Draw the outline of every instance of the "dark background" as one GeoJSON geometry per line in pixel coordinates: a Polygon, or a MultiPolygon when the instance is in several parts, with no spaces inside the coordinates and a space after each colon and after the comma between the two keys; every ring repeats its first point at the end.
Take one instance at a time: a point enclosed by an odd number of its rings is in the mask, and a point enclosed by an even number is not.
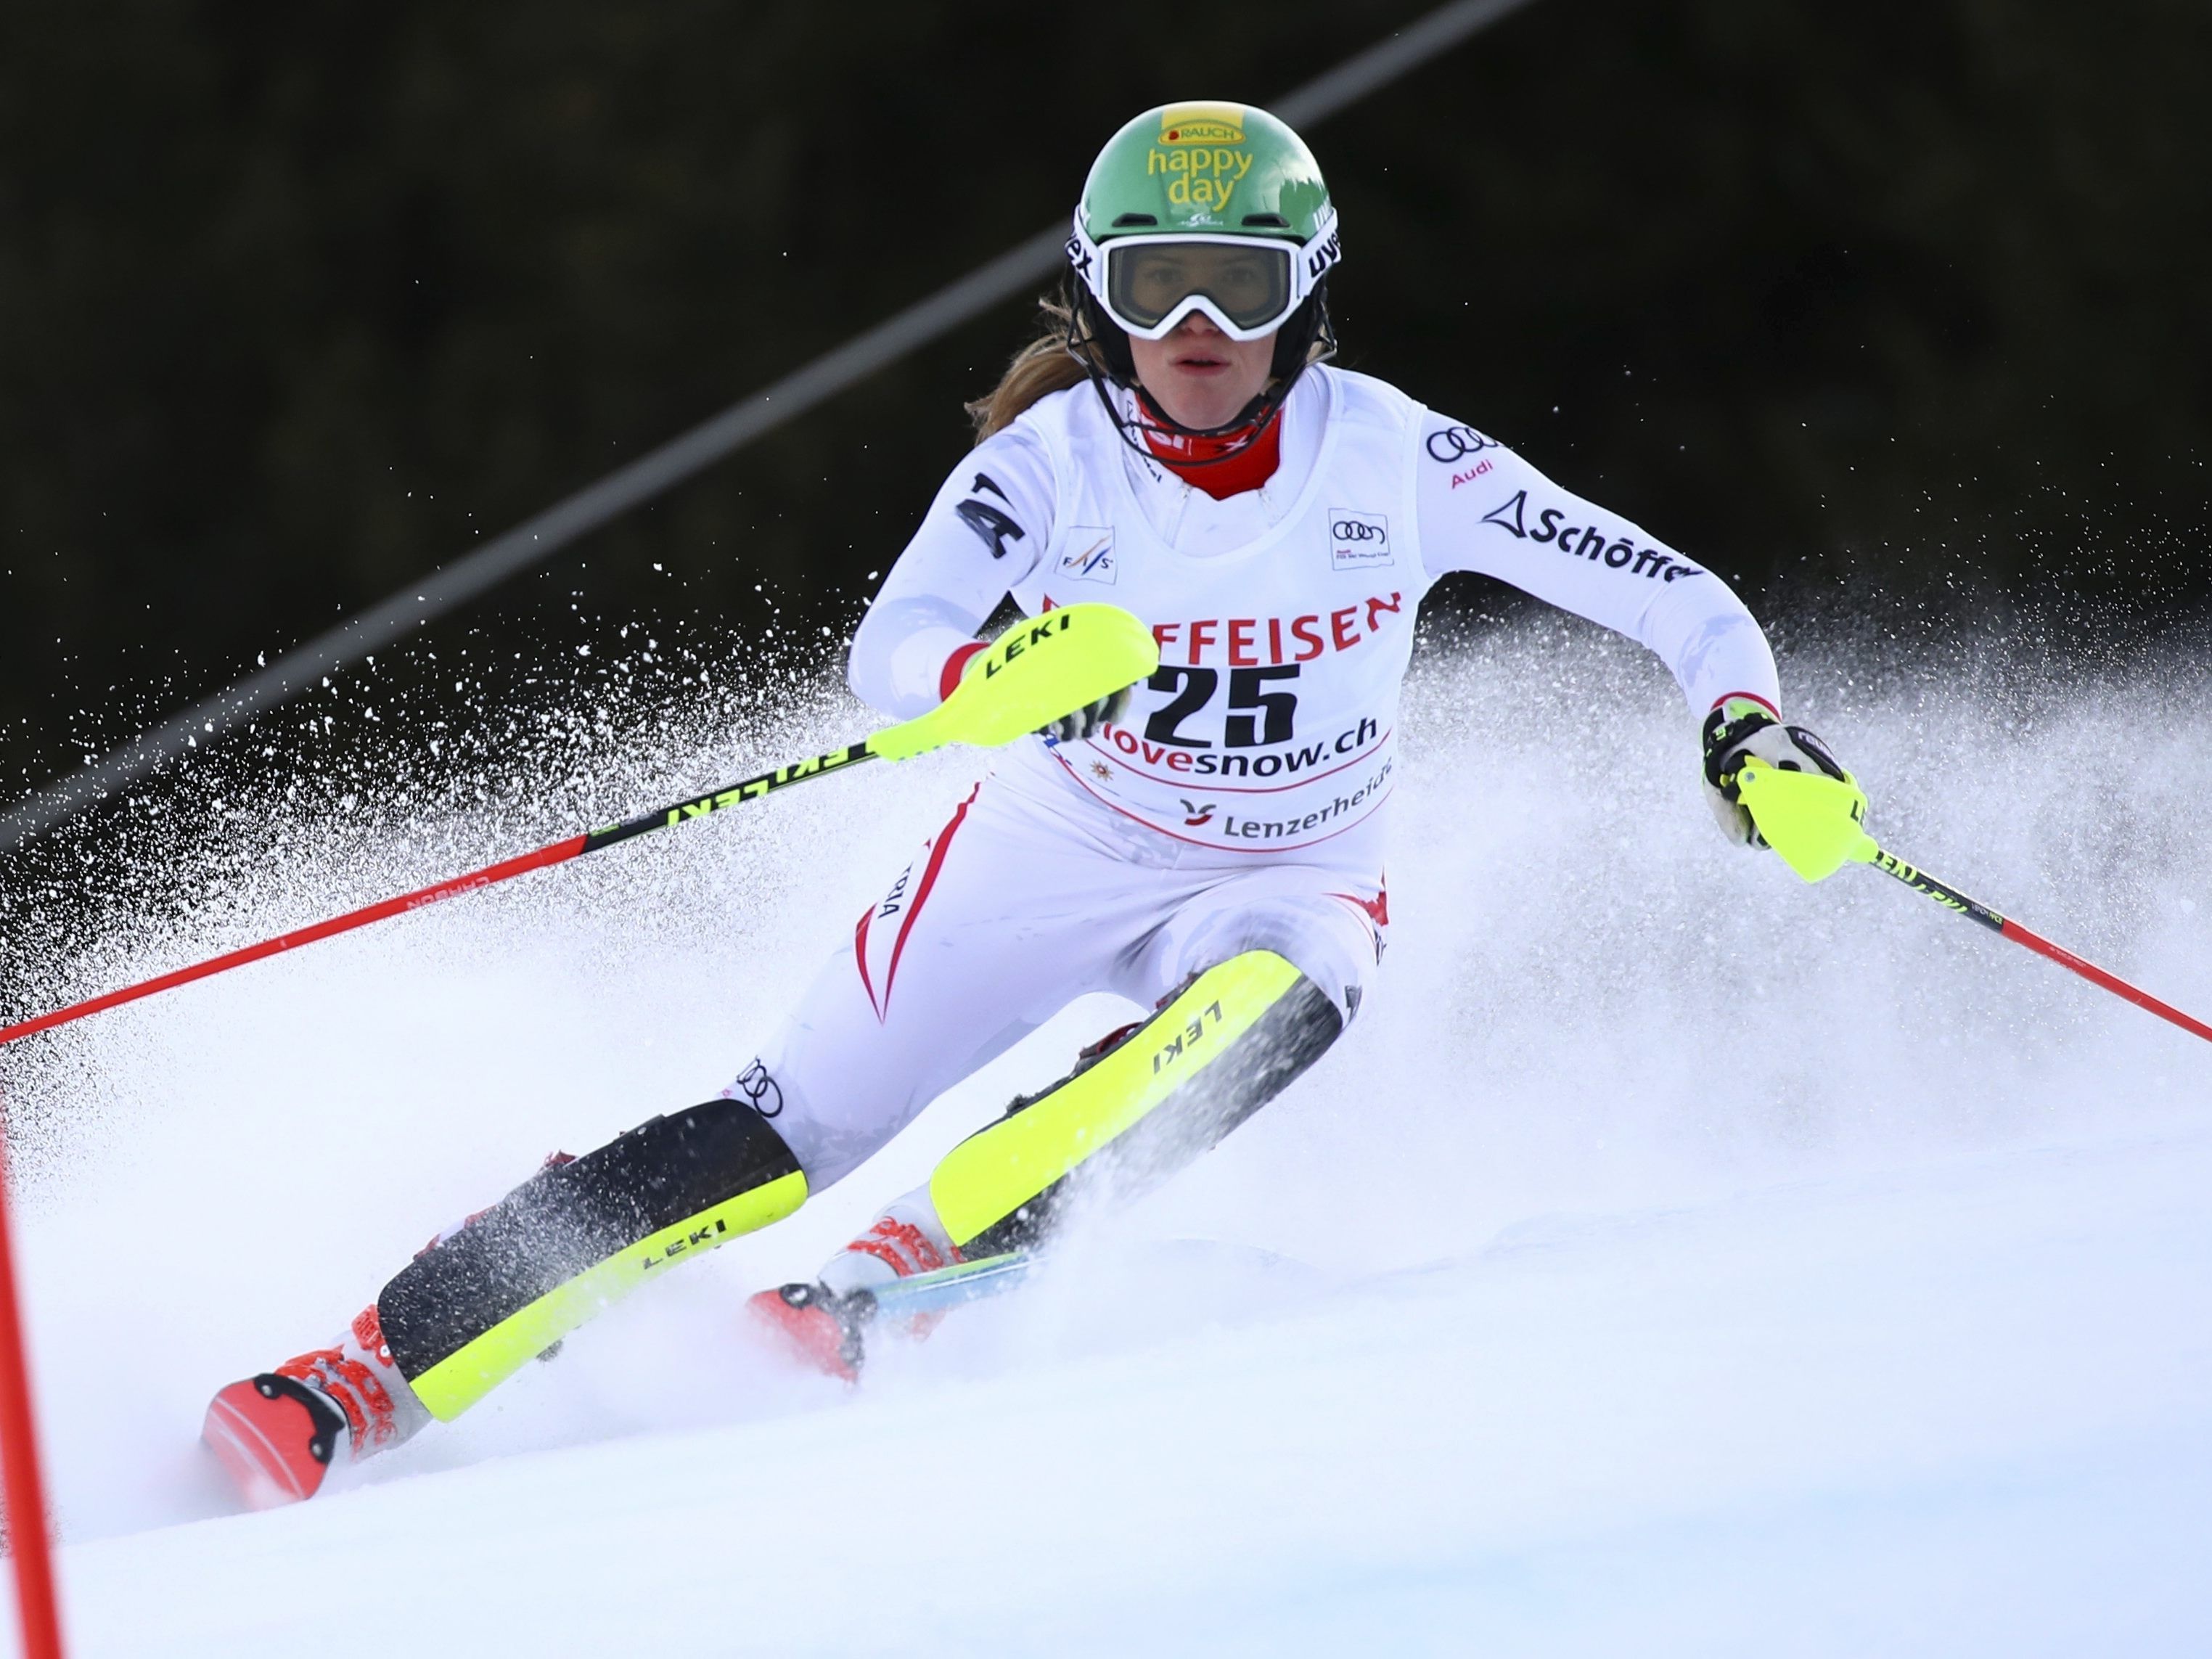
{"type": "MultiPolygon", "coordinates": [[[[11,4],[0,25],[0,793],[9,799],[746,393],[1066,212],[1098,143],[1139,108],[1200,94],[1265,102],[1427,9],[1423,3],[1147,8],[846,0],[842,4],[204,3],[11,4]]],[[[1347,258],[1335,284],[1344,360],[1514,444],[1552,473],[1735,576],[1770,619],[1840,608],[1887,630],[2031,609],[2144,633],[2203,610],[2211,434],[2212,9],[2198,0],[1891,0],[1842,7],[1741,0],[1544,0],[1310,132],[1342,211],[1347,258]]],[[[845,626],[967,441],[962,410],[1030,327],[1011,303],[438,626],[501,641],[635,617],[711,628],[845,626]]]]}

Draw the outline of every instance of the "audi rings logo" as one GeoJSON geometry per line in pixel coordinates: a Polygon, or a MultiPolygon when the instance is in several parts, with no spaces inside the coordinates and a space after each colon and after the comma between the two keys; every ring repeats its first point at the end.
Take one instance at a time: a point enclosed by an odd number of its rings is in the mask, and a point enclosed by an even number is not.
{"type": "Polygon", "coordinates": [[[1488,449],[1502,447],[1497,441],[1465,425],[1454,425],[1431,434],[1425,441],[1426,451],[1433,460],[1444,464],[1449,464],[1488,449]]]}
{"type": "Polygon", "coordinates": [[[1337,569],[1362,569],[1393,563],[1387,516],[1342,508],[1330,509],[1331,567],[1337,569]]]}
{"type": "Polygon", "coordinates": [[[784,1107],[784,1099],[779,1085],[760,1060],[757,1059],[750,1067],[737,1079],[732,1086],[732,1095],[747,1101],[762,1117],[771,1119],[779,1116],[784,1107]]]}

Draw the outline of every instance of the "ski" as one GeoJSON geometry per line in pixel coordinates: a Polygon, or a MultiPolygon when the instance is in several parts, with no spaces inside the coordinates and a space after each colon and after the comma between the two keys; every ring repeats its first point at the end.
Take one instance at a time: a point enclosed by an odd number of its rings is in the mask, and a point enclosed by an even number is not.
{"type": "MultiPolygon", "coordinates": [[[[1016,1249],[957,1263],[838,1296],[817,1284],[791,1284],[757,1293],[749,1303],[755,1316],[801,1360],[828,1374],[856,1382],[868,1355],[872,1333],[880,1328],[910,1336],[923,1336],[954,1309],[1025,1288],[1053,1259],[1048,1253],[1016,1249]]],[[[1201,1240],[1170,1240],[1126,1247],[1123,1259],[1172,1272],[1176,1281],[1208,1297],[1222,1294],[1220,1269],[1233,1264],[1237,1286],[1226,1293],[1241,1300],[1264,1299],[1313,1282],[1318,1269],[1267,1249],[1201,1240]]]]}
{"type": "Polygon", "coordinates": [[[1000,1295],[1023,1285],[1040,1264],[1038,1257],[1025,1251],[1010,1251],[918,1273],[870,1289],[859,1290],[845,1300],[849,1304],[866,1304],[866,1319],[903,1319],[940,1311],[1000,1295]]]}
{"type": "Polygon", "coordinates": [[[1037,1259],[1025,1252],[1010,1251],[960,1262],[839,1297],[815,1284],[796,1283],[755,1294],[748,1304],[756,1317],[811,1367],[856,1383],[866,1357],[869,1332],[883,1322],[914,1335],[926,1333],[951,1309],[1015,1290],[1028,1280],[1037,1259]]]}

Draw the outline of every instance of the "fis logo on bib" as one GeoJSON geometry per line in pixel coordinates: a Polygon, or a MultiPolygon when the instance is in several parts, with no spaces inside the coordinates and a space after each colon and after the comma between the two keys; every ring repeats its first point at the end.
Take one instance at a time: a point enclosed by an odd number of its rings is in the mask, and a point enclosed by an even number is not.
{"type": "Polygon", "coordinates": [[[1356,569],[1393,564],[1387,516],[1336,507],[1330,512],[1329,529],[1332,567],[1336,569],[1356,569]]]}
{"type": "Polygon", "coordinates": [[[1070,526],[1070,539],[1058,562],[1058,573],[1067,579],[1113,585],[1116,579],[1116,563],[1112,544],[1112,530],[1107,527],[1070,526]]]}

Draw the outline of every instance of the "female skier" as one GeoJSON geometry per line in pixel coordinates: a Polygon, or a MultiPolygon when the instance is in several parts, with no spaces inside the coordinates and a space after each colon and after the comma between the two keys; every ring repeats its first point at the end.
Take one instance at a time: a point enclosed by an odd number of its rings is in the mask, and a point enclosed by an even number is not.
{"type": "Polygon", "coordinates": [[[951,1149],[926,1186],[895,1200],[810,1284],[760,1294],[753,1306],[827,1368],[849,1373],[858,1354],[845,1313],[867,1286],[1040,1237],[1071,1200],[1156,1180],[1214,1143],[1315,1062],[1360,1009],[1383,949],[1385,807],[1395,788],[1397,705],[1423,593],[1448,571],[1481,571],[1638,640],[1667,662],[1703,726],[1705,788],[1727,836],[1760,844],[1733,783],[1743,758],[1843,775],[1815,738],[1780,723],[1776,665],[1759,625],[1720,579],[1633,525],[1560,489],[1500,444],[1370,378],[1332,368],[1327,277],[1340,255],[1335,210],[1308,147],[1280,121],[1247,106],[1187,103],[1147,112],[1115,133],[1090,170],[1069,242],[1068,304],[975,406],[981,441],[947,480],[854,637],[848,676],[859,696],[898,718],[924,714],[959,684],[985,622],[1009,595],[1031,617],[1081,600],[1110,601],[1147,623],[1161,649],[1157,674],[1012,747],[860,919],[766,1047],[717,1100],[647,1123],[580,1159],[556,1155],[533,1179],[425,1248],[337,1341],[218,1394],[205,1437],[257,1502],[307,1497],[334,1460],[356,1461],[459,1413],[614,1297],[688,1255],[779,1218],[858,1168],[934,1098],[1089,991],[1112,990],[1152,1012],[1085,1052],[1069,1077],[951,1149]]]}

